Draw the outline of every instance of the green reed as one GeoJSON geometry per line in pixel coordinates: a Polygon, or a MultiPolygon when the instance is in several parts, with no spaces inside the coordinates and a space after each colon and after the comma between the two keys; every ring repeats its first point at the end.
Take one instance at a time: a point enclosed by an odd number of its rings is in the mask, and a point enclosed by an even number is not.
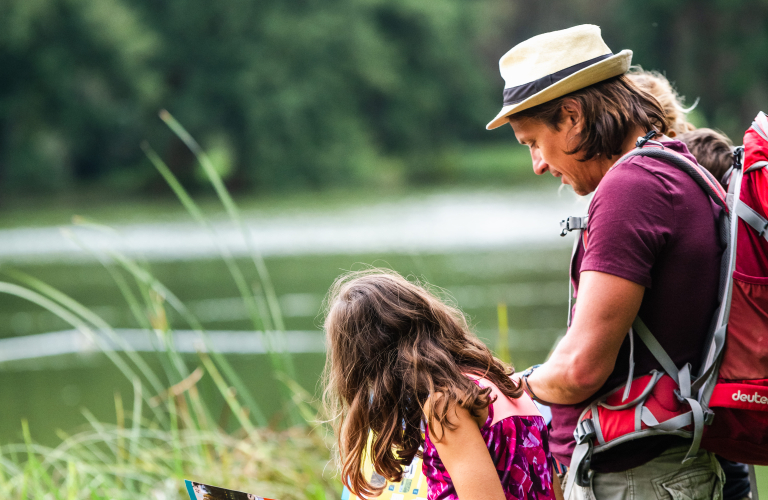
{"type": "MultiPolygon", "coordinates": [[[[27,421],[21,422],[24,443],[0,445],[0,498],[25,500],[136,499],[167,500],[185,498],[182,479],[189,478],[282,500],[338,498],[340,487],[339,481],[326,472],[331,448],[325,428],[316,424],[318,412],[310,396],[294,380],[294,367],[283,338],[284,324],[271,279],[249,230],[222,181],[199,144],[165,111],[160,116],[195,154],[230,218],[240,227],[259,280],[250,284],[228,249],[220,244],[219,252],[249,312],[255,334],[264,336],[275,380],[282,384],[285,405],[289,408],[284,424],[269,428],[265,415],[226,357],[212,350],[205,328],[171,290],[153,276],[149,266],[115,251],[103,253],[91,252],[111,275],[138,325],[156,338],[160,369],[156,371],[97,314],[62,291],[24,273],[4,267],[0,270],[8,280],[0,281],[0,292],[26,300],[58,316],[97,345],[133,385],[132,404],[128,407],[119,393],[114,396],[116,422],[100,422],[85,409],[86,429],[71,435],[59,431],[60,443],[52,448],[36,444],[27,421]],[[200,346],[196,362],[182,357],[174,348],[174,327],[169,320],[169,308],[200,336],[200,346]],[[226,405],[219,416],[213,414],[214,401],[203,397],[197,384],[208,376],[226,405]],[[237,425],[226,425],[231,414],[237,425]],[[120,347],[114,350],[108,340],[120,347]]],[[[141,147],[193,219],[209,230],[214,241],[219,241],[211,224],[198,205],[147,143],[141,147]]],[[[112,231],[95,223],[76,217],[75,224],[96,231],[112,231]]],[[[67,236],[90,252],[71,230],[67,236]]]]}

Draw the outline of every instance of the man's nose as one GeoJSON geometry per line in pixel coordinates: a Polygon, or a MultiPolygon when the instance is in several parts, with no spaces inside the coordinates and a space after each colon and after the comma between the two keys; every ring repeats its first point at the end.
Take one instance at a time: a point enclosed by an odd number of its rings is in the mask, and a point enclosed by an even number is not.
{"type": "Polygon", "coordinates": [[[538,149],[531,149],[530,152],[532,160],[533,170],[536,175],[541,175],[545,173],[549,170],[549,166],[543,159],[538,149]]]}

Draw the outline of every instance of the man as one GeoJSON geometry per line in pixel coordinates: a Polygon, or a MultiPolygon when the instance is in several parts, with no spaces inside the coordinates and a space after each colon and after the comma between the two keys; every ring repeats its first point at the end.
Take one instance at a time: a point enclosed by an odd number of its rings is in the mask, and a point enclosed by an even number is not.
{"type": "MultiPolygon", "coordinates": [[[[663,107],[650,95],[636,87],[626,76],[632,54],[628,49],[614,55],[604,43],[596,26],[585,25],[534,37],[514,47],[499,61],[505,84],[503,109],[486,128],[491,129],[510,123],[519,142],[530,148],[535,174],[551,173],[581,196],[597,191],[590,206],[588,225],[577,251],[571,277],[578,298],[569,330],[548,361],[523,378],[523,385],[532,397],[551,405],[553,417],[550,444],[554,456],[568,466],[575,444],[573,433],[581,413],[592,400],[626,383],[630,362],[629,328],[639,315],[678,367],[690,363],[697,374],[710,322],[718,301],[719,262],[722,252],[717,233],[718,209],[689,175],[659,159],[635,156],[613,169],[617,160],[635,147],[636,140],[654,129],[664,147],[692,158],[683,144],[668,138],[663,107]]],[[[692,500],[720,497],[723,473],[711,454],[703,450],[685,467],[681,464],[691,442],[679,436],[656,436],[631,441],[593,456],[591,466],[594,472],[590,487],[572,487],[571,498],[686,498],[692,500]]],[[[635,377],[661,368],[644,344],[637,342],[634,347],[635,377]]]]}

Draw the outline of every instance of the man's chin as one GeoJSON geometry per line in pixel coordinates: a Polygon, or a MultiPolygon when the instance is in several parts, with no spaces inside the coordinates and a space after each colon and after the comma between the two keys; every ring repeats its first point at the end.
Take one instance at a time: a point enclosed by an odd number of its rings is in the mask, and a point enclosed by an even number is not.
{"type": "Polygon", "coordinates": [[[580,196],[584,196],[590,192],[586,190],[585,190],[583,186],[577,184],[573,184],[570,182],[564,177],[561,180],[563,186],[567,185],[568,186],[574,191],[574,193],[580,196]]]}
{"type": "Polygon", "coordinates": [[[593,189],[586,188],[582,186],[579,186],[571,185],[572,188],[575,193],[579,196],[586,196],[590,194],[594,191],[594,187],[593,189]]]}

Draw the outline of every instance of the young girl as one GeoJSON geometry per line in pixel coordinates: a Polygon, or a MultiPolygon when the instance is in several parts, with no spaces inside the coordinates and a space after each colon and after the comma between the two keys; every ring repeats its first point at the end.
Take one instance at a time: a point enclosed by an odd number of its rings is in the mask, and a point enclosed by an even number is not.
{"type": "Polygon", "coordinates": [[[513,370],[499,360],[471,333],[461,312],[447,305],[422,288],[389,270],[369,270],[340,276],[329,293],[329,311],[325,324],[328,352],[325,374],[325,402],[336,429],[343,481],[354,494],[371,498],[381,493],[382,483],[374,485],[363,475],[362,466],[371,432],[370,458],[377,473],[391,481],[400,481],[404,469],[423,448],[423,472],[427,479],[429,499],[493,500],[516,499],[556,500],[546,424],[529,397],[511,377],[513,370]]]}

